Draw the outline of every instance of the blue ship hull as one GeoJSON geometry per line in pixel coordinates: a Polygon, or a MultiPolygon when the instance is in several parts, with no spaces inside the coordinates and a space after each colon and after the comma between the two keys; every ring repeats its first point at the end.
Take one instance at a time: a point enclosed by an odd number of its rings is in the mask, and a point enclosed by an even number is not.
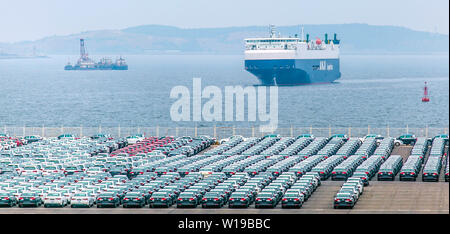
{"type": "Polygon", "coordinates": [[[261,81],[262,85],[301,85],[319,83],[330,83],[340,78],[341,76],[339,63],[339,59],[277,59],[273,60],[245,60],[245,69],[257,77],[261,81]]]}

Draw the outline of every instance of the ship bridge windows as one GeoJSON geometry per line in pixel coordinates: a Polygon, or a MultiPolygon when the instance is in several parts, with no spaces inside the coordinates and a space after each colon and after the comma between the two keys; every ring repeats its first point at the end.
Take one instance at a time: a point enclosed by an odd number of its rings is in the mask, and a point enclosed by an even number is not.
{"type": "Polygon", "coordinates": [[[258,40],[246,40],[246,43],[275,43],[288,42],[286,43],[293,42],[298,42],[298,39],[260,39],[258,40]]]}
{"type": "Polygon", "coordinates": [[[281,38],[283,39],[247,39],[245,40],[246,46],[246,50],[293,50],[297,49],[297,43],[300,41],[297,39],[285,39],[281,38]]]}

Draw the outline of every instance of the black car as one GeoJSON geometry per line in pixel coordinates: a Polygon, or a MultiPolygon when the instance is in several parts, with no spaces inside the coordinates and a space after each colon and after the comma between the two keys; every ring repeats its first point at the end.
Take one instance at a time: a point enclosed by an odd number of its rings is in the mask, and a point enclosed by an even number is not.
{"type": "Polygon", "coordinates": [[[25,136],[24,139],[27,140],[28,143],[31,143],[39,141],[43,139],[42,137],[38,136],[31,135],[29,136],[25,136]]]}
{"type": "Polygon", "coordinates": [[[64,169],[64,173],[66,176],[76,174],[74,173],[79,173],[83,172],[83,170],[80,166],[74,165],[69,165],[71,166],[66,166],[64,169]]]}
{"type": "Polygon", "coordinates": [[[139,192],[128,192],[123,199],[123,208],[133,207],[137,207],[141,208],[145,206],[145,199],[144,194],[143,194],[139,192]]]}
{"type": "Polygon", "coordinates": [[[149,189],[146,189],[141,187],[138,189],[131,190],[134,192],[138,192],[143,194],[144,202],[145,200],[145,205],[149,204],[149,200],[151,197],[151,192],[150,194],[149,189]]]}
{"type": "Polygon", "coordinates": [[[160,207],[164,207],[168,208],[174,204],[174,198],[167,192],[154,192],[152,196],[149,201],[149,207],[152,208],[160,207]]]}
{"type": "Polygon", "coordinates": [[[6,192],[0,192],[0,206],[7,206],[12,207],[16,205],[17,204],[17,200],[14,196],[13,194],[6,192]]]}
{"type": "Polygon", "coordinates": [[[230,197],[228,203],[228,207],[231,208],[248,208],[250,204],[250,198],[248,194],[241,192],[234,192],[230,197]]]}
{"type": "Polygon", "coordinates": [[[377,176],[377,180],[380,181],[394,181],[395,179],[396,174],[395,173],[393,170],[387,168],[385,169],[380,169],[377,176]]]}
{"type": "Polygon", "coordinates": [[[337,193],[334,199],[334,209],[341,208],[341,207],[348,208],[353,208],[356,202],[353,196],[349,193],[337,193]]]}
{"type": "Polygon", "coordinates": [[[202,206],[202,208],[221,208],[225,203],[225,195],[226,194],[222,195],[218,192],[207,192],[203,197],[201,202],[202,206]]]}
{"type": "Polygon", "coordinates": [[[344,181],[348,179],[351,175],[352,172],[350,168],[337,168],[332,171],[331,176],[333,181],[344,181]]]}
{"type": "Polygon", "coordinates": [[[125,166],[124,165],[122,166],[123,165],[119,166],[118,165],[111,167],[111,169],[109,170],[109,174],[110,172],[111,176],[120,175],[127,175],[128,173],[128,171],[127,171],[125,166]]]}
{"type": "Polygon", "coordinates": [[[111,207],[115,208],[119,206],[120,204],[120,199],[118,195],[114,193],[105,193],[99,195],[96,202],[97,208],[111,207]]]}
{"type": "Polygon", "coordinates": [[[298,208],[302,207],[304,200],[304,195],[300,193],[286,193],[283,197],[281,201],[282,205],[282,208],[298,208]]]}
{"type": "Polygon", "coordinates": [[[180,193],[177,200],[177,208],[184,208],[188,207],[192,208],[196,208],[200,201],[199,200],[199,196],[192,192],[183,192],[185,193],[180,193]]]}
{"type": "Polygon", "coordinates": [[[275,194],[271,193],[262,192],[256,197],[255,202],[255,208],[273,208],[275,207],[277,203],[277,199],[275,194]]]}
{"type": "Polygon", "coordinates": [[[422,177],[422,181],[427,182],[437,182],[439,181],[440,171],[440,167],[439,170],[431,169],[424,169],[422,177]]]}
{"type": "Polygon", "coordinates": [[[402,169],[399,176],[400,181],[416,181],[417,177],[417,171],[413,169],[402,169]]]}
{"type": "Polygon", "coordinates": [[[146,171],[146,169],[144,168],[134,168],[132,169],[127,171],[128,173],[128,178],[131,179],[132,179],[138,176],[139,175],[143,175],[146,171]]]}
{"type": "Polygon", "coordinates": [[[397,138],[397,140],[401,141],[403,144],[408,145],[414,145],[417,140],[417,137],[415,135],[409,134],[404,134],[406,135],[402,135],[397,138]]]}
{"type": "Polygon", "coordinates": [[[43,202],[42,201],[41,197],[36,193],[29,192],[27,193],[23,193],[19,198],[18,203],[19,207],[32,206],[37,207],[41,206],[43,202]]]}

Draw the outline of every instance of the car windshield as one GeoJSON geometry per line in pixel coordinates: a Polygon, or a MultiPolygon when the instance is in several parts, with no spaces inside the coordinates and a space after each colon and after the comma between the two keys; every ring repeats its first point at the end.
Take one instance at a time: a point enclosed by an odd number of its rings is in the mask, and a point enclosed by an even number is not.
{"type": "Polygon", "coordinates": [[[401,172],[413,172],[416,170],[412,169],[405,168],[401,170],[403,171],[401,172]]]}
{"type": "Polygon", "coordinates": [[[352,189],[343,189],[345,188],[342,189],[338,192],[343,193],[352,193],[355,191],[352,189]]]}
{"type": "Polygon", "coordinates": [[[362,181],[360,179],[356,178],[350,178],[352,179],[348,179],[347,182],[350,182],[359,183],[362,181]]]}
{"type": "Polygon", "coordinates": [[[102,197],[109,197],[114,196],[114,193],[103,193],[98,196],[102,197]]]}
{"type": "Polygon", "coordinates": [[[232,194],[231,197],[233,198],[246,197],[246,194],[244,193],[238,192],[237,194],[236,192],[232,194]]]}
{"type": "Polygon", "coordinates": [[[86,193],[77,193],[79,194],[75,194],[74,197],[86,197],[89,195],[86,193]]]}
{"type": "Polygon", "coordinates": [[[129,192],[125,195],[130,196],[140,196],[141,194],[142,193],[134,192],[129,192]]]}
{"type": "Polygon", "coordinates": [[[50,193],[46,196],[53,197],[59,197],[62,195],[58,193],[50,193]]]}
{"type": "Polygon", "coordinates": [[[300,195],[293,193],[287,193],[286,192],[285,197],[297,197],[300,195]]]}
{"type": "Polygon", "coordinates": [[[356,172],[352,175],[357,177],[364,176],[365,178],[366,174],[363,172],[356,172]]]}
{"type": "Polygon", "coordinates": [[[209,193],[205,194],[204,198],[205,197],[212,198],[220,196],[219,193],[220,192],[212,192],[214,193],[209,193]]]}
{"type": "Polygon", "coordinates": [[[36,195],[33,193],[23,193],[22,196],[27,197],[31,197],[36,195]]]}

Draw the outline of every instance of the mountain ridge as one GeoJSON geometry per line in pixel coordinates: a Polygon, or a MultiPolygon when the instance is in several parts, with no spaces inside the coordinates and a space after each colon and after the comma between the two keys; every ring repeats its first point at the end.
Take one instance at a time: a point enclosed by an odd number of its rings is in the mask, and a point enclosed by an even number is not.
{"type": "MultiPolygon", "coordinates": [[[[94,30],[66,35],[58,35],[45,37],[39,40],[10,43],[0,43],[0,49],[8,53],[21,54],[28,54],[36,47],[39,53],[52,54],[77,54],[79,50],[79,38],[85,38],[88,50],[92,54],[137,54],[160,53],[196,53],[219,54],[242,54],[244,43],[243,39],[249,37],[268,37],[268,26],[244,26],[213,28],[181,28],[173,26],[150,24],[117,29],[94,30]]],[[[305,34],[309,33],[312,39],[319,37],[323,39],[325,32],[331,39],[335,32],[341,41],[341,53],[385,53],[448,52],[449,35],[418,31],[399,26],[379,26],[356,23],[352,24],[337,24],[303,25],[305,34]]],[[[300,25],[278,26],[276,30],[284,36],[300,35],[300,25]]]]}

